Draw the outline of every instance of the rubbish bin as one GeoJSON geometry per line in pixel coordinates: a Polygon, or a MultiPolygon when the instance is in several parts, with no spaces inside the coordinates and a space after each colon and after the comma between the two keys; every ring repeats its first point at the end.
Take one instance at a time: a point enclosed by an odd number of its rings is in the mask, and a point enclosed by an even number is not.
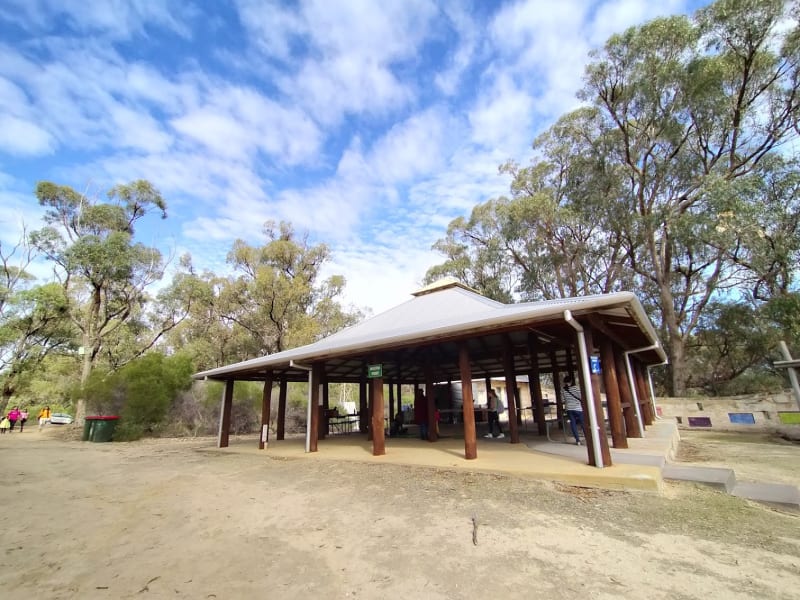
{"type": "Polygon", "coordinates": [[[88,435],[86,424],[84,430],[87,441],[95,442],[111,442],[115,427],[119,416],[86,416],[86,422],[88,425],[88,435]]]}
{"type": "Polygon", "coordinates": [[[92,421],[88,420],[91,418],[86,418],[84,424],[84,426],[82,436],[82,441],[88,441],[90,436],[92,421]]]}

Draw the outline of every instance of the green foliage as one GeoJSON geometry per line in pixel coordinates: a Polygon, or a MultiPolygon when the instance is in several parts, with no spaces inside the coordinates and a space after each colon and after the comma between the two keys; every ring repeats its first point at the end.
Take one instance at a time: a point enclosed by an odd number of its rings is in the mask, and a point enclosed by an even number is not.
{"type": "Polygon", "coordinates": [[[0,364],[3,400],[9,400],[11,396],[21,391],[26,381],[40,371],[42,363],[51,354],[72,352],[75,331],[67,317],[68,302],[60,285],[53,283],[23,289],[19,289],[8,298],[5,312],[0,321],[0,364]]]}
{"type": "Polygon", "coordinates": [[[92,373],[82,391],[90,411],[108,415],[120,415],[119,435],[115,434],[115,440],[136,439],[145,433],[153,433],[162,424],[172,403],[180,392],[189,388],[194,367],[189,357],[184,354],[169,356],[156,352],[151,352],[133,361],[118,371],[106,374],[97,369],[92,373]]]}
{"type": "Polygon", "coordinates": [[[800,356],[800,292],[791,292],[771,298],[761,309],[763,317],[767,324],[777,331],[777,337],[779,341],[785,341],[794,357],[800,356]]]}
{"type": "Polygon", "coordinates": [[[753,306],[745,303],[711,303],[706,309],[697,330],[690,343],[689,375],[687,383],[688,387],[700,388],[705,392],[712,395],[722,395],[732,387],[742,389],[745,376],[752,382],[763,378],[754,376],[758,372],[767,369],[770,349],[775,343],[774,332],[764,327],[753,306]],[[738,386],[732,386],[730,382],[740,379],[738,386]]]}

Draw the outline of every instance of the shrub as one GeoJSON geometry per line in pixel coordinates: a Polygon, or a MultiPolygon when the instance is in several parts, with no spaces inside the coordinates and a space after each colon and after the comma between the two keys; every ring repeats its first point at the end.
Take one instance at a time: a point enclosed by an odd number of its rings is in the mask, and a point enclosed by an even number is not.
{"type": "Polygon", "coordinates": [[[180,392],[190,387],[193,368],[190,357],[180,354],[167,357],[157,352],[151,352],[127,365],[115,373],[94,372],[83,390],[90,410],[104,414],[117,414],[121,416],[115,435],[116,440],[135,440],[147,433],[154,433],[164,421],[173,402],[180,392]]]}

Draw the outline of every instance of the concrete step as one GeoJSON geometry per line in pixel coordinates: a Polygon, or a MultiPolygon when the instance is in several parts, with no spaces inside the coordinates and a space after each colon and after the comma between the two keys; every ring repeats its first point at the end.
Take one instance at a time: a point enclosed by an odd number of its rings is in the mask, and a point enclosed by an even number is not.
{"type": "Polygon", "coordinates": [[[734,488],[736,484],[736,479],[734,471],[728,468],[706,467],[688,466],[672,464],[665,464],[662,468],[662,478],[669,479],[694,482],[704,484],[721,490],[730,493],[734,488]]]}

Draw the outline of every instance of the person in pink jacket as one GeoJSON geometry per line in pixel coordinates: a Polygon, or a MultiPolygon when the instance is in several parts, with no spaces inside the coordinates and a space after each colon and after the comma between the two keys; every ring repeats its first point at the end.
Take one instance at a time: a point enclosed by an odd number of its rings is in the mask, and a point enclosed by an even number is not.
{"type": "Polygon", "coordinates": [[[13,431],[16,424],[20,417],[20,412],[18,406],[14,406],[9,412],[7,416],[10,422],[10,430],[13,431]]]}

